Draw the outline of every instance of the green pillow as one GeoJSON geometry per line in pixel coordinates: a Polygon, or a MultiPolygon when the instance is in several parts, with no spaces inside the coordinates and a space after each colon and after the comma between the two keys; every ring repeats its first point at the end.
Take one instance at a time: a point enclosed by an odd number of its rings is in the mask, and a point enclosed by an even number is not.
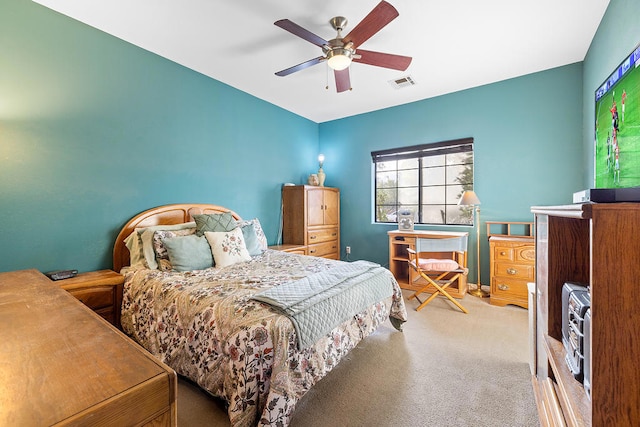
{"type": "Polygon", "coordinates": [[[231,231],[237,227],[237,224],[230,212],[219,214],[198,214],[193,216],[196,223],[196,234],[199,236],[203,236],[205,231],[216,232],[226,232],[231,231]]]}
{"type": "Polygon", "coordinates": [[[169,256],[169,260],[174,270],[183,271],[202,270],[213,266],[213,259],[211,249],[208,242],[205,237],[201,237],[194,235],[189,235],[181,237],[167,238],[163,240],[164,244],[169,256]]]}
{"type": "Polygon", "coordinates": [[[262,254],[263,251],[261,245],[254,227],[253,223],[248,223],[241,227],[246,247],[250,255],[254,256],[262,254]]]}

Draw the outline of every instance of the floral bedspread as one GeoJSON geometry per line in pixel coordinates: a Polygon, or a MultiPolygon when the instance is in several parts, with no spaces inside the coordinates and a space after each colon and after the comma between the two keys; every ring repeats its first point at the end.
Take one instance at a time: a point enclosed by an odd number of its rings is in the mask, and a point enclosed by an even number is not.
{"type": "Polygon", "coordinates": [[[124,330],[149,351],[180,374],[192,380],[210,393],[227,401],[229,418],[232,426],[287,425],[298,400],[336,365],[345,355],[389,317],[405,322],[407,315],[399,286],[389,273],[389,285],[394,288],[393,296],[377,303],[340,325],[311,346],[302,350],[297,350],[295,330],[290,320],[261,303],[249,299],[257,292],[329,269],[340,261],[268,250],[249,261],[222,268],[180,273],[145,269],[124,271],[125,279],[121,321],[124,330]]]}

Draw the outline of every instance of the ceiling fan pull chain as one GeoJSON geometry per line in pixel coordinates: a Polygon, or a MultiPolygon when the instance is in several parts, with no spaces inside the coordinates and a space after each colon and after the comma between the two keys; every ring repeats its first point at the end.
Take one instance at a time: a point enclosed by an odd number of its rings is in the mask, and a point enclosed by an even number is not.
{"type": "Polygon", "coordinates": [[[329,78],[330,67],[329,67],[327,63],[326,70],[326,83],[325,90],[328,90],[329,88],[328,82],[329,78]]]}

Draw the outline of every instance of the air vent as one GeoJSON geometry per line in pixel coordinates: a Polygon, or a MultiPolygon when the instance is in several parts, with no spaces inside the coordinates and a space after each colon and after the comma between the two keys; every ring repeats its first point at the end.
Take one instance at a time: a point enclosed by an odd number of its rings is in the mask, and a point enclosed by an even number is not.
{"type": "Polygon", "coordinates": [[[406,76],[401,78],[389,81],[389,84],[396,89],[399,89],[415,85],[417,83],[410,76],[406,76]]]}

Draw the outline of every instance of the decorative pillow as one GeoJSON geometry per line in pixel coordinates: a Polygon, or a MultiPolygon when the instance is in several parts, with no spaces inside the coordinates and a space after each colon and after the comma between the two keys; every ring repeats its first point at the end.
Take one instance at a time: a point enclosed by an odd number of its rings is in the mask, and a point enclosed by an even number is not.
{"type": "Polygon", "coordinates": [[[252,260],[245,244],[241,228],[237,227],[231,231],[225,232],[212,232],[208,231],[204,233],[207,240],[209,242],[216,267],[225,267],[239,262],[252,260]]]}
{"type": "Polygon", "coordinates": [[[186,229],[172,231],[170,230],[164,230],[154,231],[153,240],[152,238],[156,261],[160,270],[167,271],[172,269],[172,267],[166,247],[164,243],[164,239],[167,239],[195,234],[196,230],[195,227],[186,229]]]}
{"type": "Polygon", "coordinates": [[[196,234],[201,237],[206,232],[223,232],[230,231],[237,227],[237,224],[231,213],[227,212],[220,214],[198,214],[193,216],[196,224],[196,234]]]}
{"type": "Polygon", "coordinates": [[[248,224],[253,224],[255,233],[256,233],[261,249],[264,250],[268,249],[267,239],[261,226],[261,224],[258,218],[253,218],[255,219],[245,221],[241,221],[238,225],[242,227],[248,224]]]}
{"type": "Polygon", "coordinates": [[[153,246],[153,236],[156,231],[163,230],[168,230],[172,231],[195,227],[195,222],[169,225],[162,225],[152,226],[140,229],[137,229],[141,239],[145,261],[149,269],[157,269],[158,265],[156,261],[156,255],[153,246]]]}
{"type": "Polygon", "coordinates": [[[145,268],[156,269],[158,264],[155,261],[155,253],[153,249],[153,232],[160,230],[178,230],[188,228],[194,228],[196,225],[194,221],[186,223],[167,225],[159,225],[140,228],[136,228],[124,241],[126,246],[129,250],[130,256],[130,265],[133,266],[139,264],[145,268]]]}
{"type": "Polygon", "coordinates": [[[180,237],[169,237],[164,239],[164,247],[166,250],[168,258],[174,270],[179,271],[188,271],[205,269],[213,266],[213,261],[211,249],[205,237],[200,237],[192,234],[180,237]]]}
{"type": "Polygon", "coordinates": [[[263,250],[261,246],[254,228],[254,224],[250,221],[249,223],[240,227],[242,231],[243,236],[247,250],[250,256],[254,256],[262,254],[263,250]]]}

